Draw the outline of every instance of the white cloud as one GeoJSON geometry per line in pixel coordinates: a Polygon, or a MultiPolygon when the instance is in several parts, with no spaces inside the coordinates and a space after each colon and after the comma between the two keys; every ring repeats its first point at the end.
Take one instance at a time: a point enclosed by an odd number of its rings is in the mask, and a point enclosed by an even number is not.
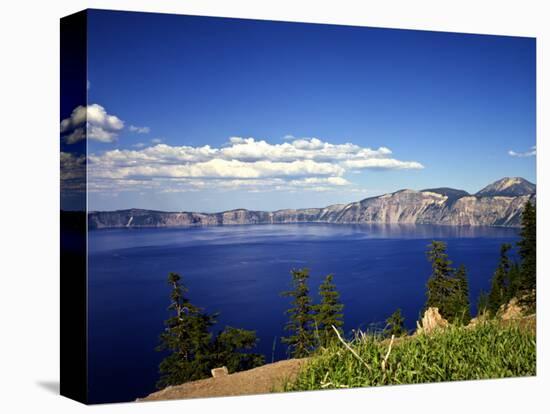
{"type": "Polygon", "coordinates": [[[289,181],[289,185],[297,187],[307,187],[313,185],[318,185],[341,186],[346,186],[351,184],[349,181],[342,177],[337,176],[335,177],[309,177],[302,179],[289,181]]]}
{"type": "Polygon", "coordinates": [[[61,152],[60,155],[60,168],[61,190],[62,192],[71,191],[85,191],[86,175],[86,155],[75,155],[71,153],[61,152]]]}
{"type": "Polygon", "coordinates": [[[160,138],[155,138],[150,141],[154,144],[158,144],[162,143],[163,140],[160,138]]]}
{"type": "Polygon", "coordinates": [[[402,161],[391,157],[392,151],[384,146],[374,149],[363,147],[350,143],[334,144],[315,138],[302,138],[278,144],[252,138],[231,137],[227,145],[219,147],[203,146],[173,146],[161,144],[143,148],[144,143],[135,144],[136,150],[120,149],[107,151],[89,157],[89,179],[96,188],[133,189],[153,188],[163,192],[188,191],[199,189],[227,189],[244,188],[250,190],[269,190],[296,189],[314,191],[322,191],[353,186],[343,175],[367,169],[419,169],[424,167],[417,161],[402,161]]]}
{"type": "Polygon", "coordinates": [[[85,171],[86,159],[85,155],[81,155],[77,156],[71,153],[61,152],[60,155],[60,159],[61,179],[67,179],[80,178],[85,171]]]}
{"type": "Polygon", "coordinates": [[[337,144],[333,144],[322,141],[317,138],[302,138],[280,144],[271,144],[263,140],[256,140],[252,138],[231,137],[229,141],[230,145],[219,149],[220,155],[225,158],[247,161],[266,159],[274,161],[291,161],[297,159],[309,159],[318,161],[335,162],[354,159],[361,160],[373,158],[384,158],[392,153],[387,147],[381,147],[377,149],[364,148],[351,143],[337,144]]]}
{"type": "Polygon", "coordinates": [[[73,130],[73,131],[68,134],[64,136],[65,142],[68,144],[73,144],[80,141],[81,140],[85,139],[86,135],[86,131],[85,127],[80,127],[73,130]]]}
{"type": "Polygon", "coordinates": [[[423,165],[417,162],[413,161],[402,161],[394,159],[386,158],[370,158],[368,159],[364,159],[348,160],[344,162],[345,166],[351,169],[424,169],[423,165]]]}
{"type": "Polygon", "coordinates": [[[100,177],[118,179],[137,177],[146,178],[164,177],[179,178],[242,178],[289,177],[327,175],[343,175],[344,169],[338,165],[327,163],[320,163],[310,160],[297,160],[290,162],[281,162],[263,161],[245,162],[237,160],[228,160],[216,158],[203,162],[177,164],[155,160],[147,162],[146,158],[134,157],[127,151],[114,150],[106,157],[90,156],[91,162],[100,167],[93,171],[100,177]]]}
{"type": "Polygon", "coordinates": [[[130,124],[129,129],[131,132],[135,132],[139,134],[146,134],[150,132],[150,128],[146,126],[141,126],[143,127],[131,125],[130,124]]]}
{"type": "Polygon", "coordinates": [[[527,157],[536,156],[536,146],[532,146],[530,149],[530,150],[523,152],[518,152],[511,150],[507,151],[510,156],[517,157],[527,157]]]}
{"type": "Polygon", "coordinates": [[[82,106],[76,107],[71,114],[71,116],[62,120],[60,126],[61,134],[67,144],[73,144],[86,138],[107,143],[112,142],[117,139],[118,133],[124,128],[124,122],[116,116],[108,114],[102,106],[97,104],[91,104],[86,107],[82,106]]]}

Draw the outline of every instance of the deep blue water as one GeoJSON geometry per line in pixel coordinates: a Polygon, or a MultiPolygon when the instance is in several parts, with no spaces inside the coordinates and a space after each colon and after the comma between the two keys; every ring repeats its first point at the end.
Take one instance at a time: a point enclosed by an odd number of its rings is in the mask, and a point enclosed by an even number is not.
{"type": "Polygon", "coordinates": [[[220,312],[218,328],[228,325],[255,330],[260,339],[259,351],[265,354],[267,362],[271,362],[273,344],[276,340],[275,360],[287,357],[280,340],[286,319],[284,313],[290,301],[278,294],[290,287],[290,269],[306,267],[311,269],[310,288],[315,297],[322,278],[329,273],[333,273],[345,307],[345,330],[366,329],[373,324],[381,324],[398,306],[402,309],[408,328],[413,329],[425,299],[425,283],[430,274],[430,266],[425,257],[426,245],[433,239],[447,241],[450,258],[456,266],[464,262],[467,268],[473,305],[481,289],[488,289],[491,276],[497,264],[500,244],[517,242],[519,232],[515,229],[487,227],[457,227],[418,225],[355,225],[296,224],[282,225],[233,226],[177,229],[130,229],[93,231],[89,233],[89,389],[91,402],[109,402],[133,400],[154,391],[158,375],[158,365],[163,356],[154,350],[166,316],[170,290],[166,280],[169,272],[179,272],[190,290],[189,295],[192,302],[210,312],[220,312]]]}

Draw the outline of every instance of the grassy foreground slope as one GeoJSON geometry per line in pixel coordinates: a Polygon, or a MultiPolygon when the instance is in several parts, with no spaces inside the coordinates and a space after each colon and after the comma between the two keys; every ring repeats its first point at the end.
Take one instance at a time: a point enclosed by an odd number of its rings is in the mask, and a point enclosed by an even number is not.
{"type": "Polygon", "coordinates": [[[498,321],[479,322],[476,326],[462,327],[451,326],[430,334],[421,334],[395,339],[390,350],[390,341],[371,335],[360,335],[348,344],[354,352],[338,342],[317,352],[294,380],[286,384],[285,390],[290,391],[373,386],[379,385],[406,384],[448,381],[526,376],[536,375],[536,342],[534,320],[527,322],[512,322],[504,324],[498,321]]]}

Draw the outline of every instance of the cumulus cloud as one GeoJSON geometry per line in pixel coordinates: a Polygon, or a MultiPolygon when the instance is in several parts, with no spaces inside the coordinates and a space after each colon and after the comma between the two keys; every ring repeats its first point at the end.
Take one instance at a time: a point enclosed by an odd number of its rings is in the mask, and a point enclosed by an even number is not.
{"type": "Polygon", "coordinates": [[[86,156],[82,154],[80,155],[64,152],[60,152],[60,167],[61,189],[62,192],[75,191],[85,191],[86,175],[86,156]]]}
{"type": "Polygon", "coordinates": [[[140,126],[130,125],[129,128],[130,131],[133,132],[140,134],[146,134],[150,132],[150,128],[146,126],[140,126]]]}
{"type": "MultiPolygon", "coordinates": [[[[269,143],[264,140],[256,140],[252,138],[230,137],[230,146],[219,149],[221,157],[248,161],[264,159],[268,159],[272,161],[290,161],[298,159],[308,159],[317,161],[336,162],[355,159],[359,160],[375,158],[386,158],[392,153],[387,147],[381,147],[377,149],[364,148],[351,143],[338,144],[334,144],[322,141],[317,138],[302,138],[280,144],[273,144],[269,143]]],[[[366,168],[359,166],[355,168],[366,168]]]]}
{"type": "Polygon", "coordinates": [[[73,130],[64,136],[64,139],[67,144],[73,144],[78,142],[86,138],[86,128],[84,127],[78,127],[73,130]]]}
{"type": "Polygon", "coordinates": [[[93,164],[99,167],[93,171],[103,178],[121,179],[134,177],[145,178],[165,177],[178,178],[239,178],[244,179],[274,177],[288,177],[324,175],[341,175],[344,171],[342,167],[329,163],[320,163],[310,160],[297,160],[290,162],[281,162],[263,161],[245,162],[234,159],[230,160],[216,158],[201,162],[179,164],[171,162],[168,158],[165,162],[156,159],[149,163],[140,155],[134,158],[128,151],[115,150],[106,156],[101,157],[89,156],[93,164]],[[137,160],[145,160],[141,162],[137,160]]]}
{"type": "Polygon", "coordinates": [[[244,188],[252,191],[260,189],[271,190],[295,189],[321,191],[353,186],[345,177],[346,174],[368,169],[422,169],[423,165],[415,161],[402,161],[392,157],[392,151],[385,147],[373,149],[350,143],[334,144],[315,138],[302,138],[278,144],[252,138],[231,137],[226,145],[218,147],[205,146],[174,146],[163,144],[145,147],[140,143],[134,145],[135,149],[117,149],[89,155],[89,177],[91,188],[134,189],[153,188],[163,192],[186,191],[201,189],[229,189],[244,188]]]}
{"type": "Polygon", "coordinates": [[[517,157],[527,157],[536,156],[536,146],[532,146],[528,151],[522,152],[518,152],[511,150],[507,151],[510,156],[517,157]]]}
{"type": "Polygon", "coordinates": [[[61,135],[67,144],[73,144],[86,138],[107,143],[115,141],[119,133],[124,127],[124,122],[115,115],[111,115],[106,112],[105,108],[98,104],[93,104],[86,106],[79,106],[75,108],[69,117],[62,120],[60,126],[61,135]]]}

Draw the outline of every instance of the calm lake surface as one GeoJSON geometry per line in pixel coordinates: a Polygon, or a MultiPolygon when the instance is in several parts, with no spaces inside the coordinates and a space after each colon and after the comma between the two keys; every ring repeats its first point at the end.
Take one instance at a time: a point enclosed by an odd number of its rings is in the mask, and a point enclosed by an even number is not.
{"type": "Polygon", "coordinates": [[[311,269],[310,288],[317,301],[317,289],[325,274],[333,273],[344,304],[345,330],[383,327],[383,322],[398,306],[402,309],[408,329],[413,329],[425,299],[425,284],[430,274],[430,267],[425,254],[427,244],[433,239],[447,242],[449,256],[456,266],[466,264],[470,285],[470,298],[474,305],[481,288],[487,290],[499,257],[499,248],[502,243],[515,243],[518,239],[518,229],[486,227],[462,227],[419,225],[370,225],[288,224],[165,229],[125,229],[93,231],[89,233],[89,389],[92,402],[130,401],[154,391],[158,375],[158,365],[163,355],[155,351],[168,311],[170,289],[166,281],[169,272],[179,272],[188,288],[191,301],[211,313],[220,312],[217,328],[222,329],[226,325],[255,330],[260,340],[258,349],[265,355],[267,362],[286,358],[286,351],[280,340],[286,319],[284,312],[289,306],[289,299],[281,297],[280,292],[290,288],[290,269],[306,267],[311,269]]]}

